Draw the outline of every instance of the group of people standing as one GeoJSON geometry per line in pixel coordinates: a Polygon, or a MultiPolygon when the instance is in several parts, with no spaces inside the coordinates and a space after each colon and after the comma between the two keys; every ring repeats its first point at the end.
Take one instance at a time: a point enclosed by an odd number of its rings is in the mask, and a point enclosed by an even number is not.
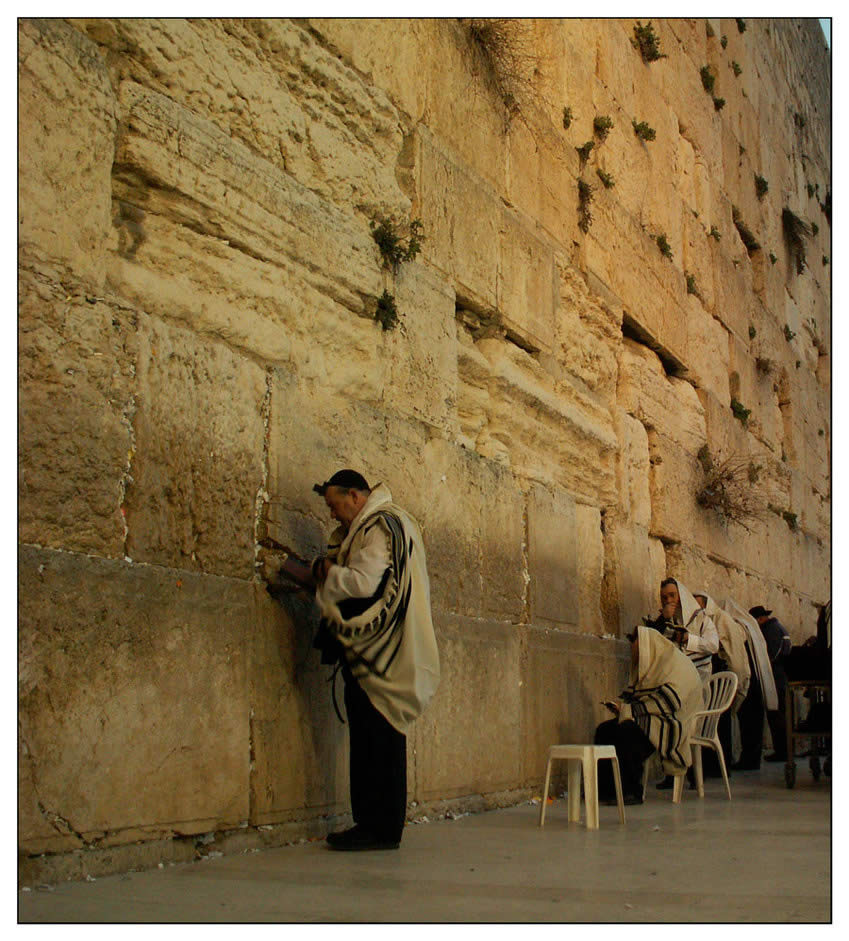
{"type": "MultiPolygon", "coordinates": [[[[787,761],[784,701],[787,679],[783,664],[792,647],[788,632],[771,611],[758,604],[747,612],[729,597],[721,608],[706,589],[689,590],[679,579],[666,577],[660,585],[661,612],[654,618],[648,618],[628,636],[632,646],[630,685],[621,693],[619,702],[606,704],[615,717],[601,724],[596,730],[595,743],[616,745],[626,803],[642,803],[643,762],[657,750],[666,776],[657,787],[672,788],[674,775],[683,773],[690,765],[688,738],[692,716],[704,707],[703,689],[713,673],[729,671],[737,676],[735,700],[719,721],[719,734],[727,769],[756,770],[760,767],[763,744],[764,711],[768,720],[774,750],[764,760],[787,761]],[[732,716],[735,712],[739,722],[741,746],[739,761],[732,761],[732,716]]],[[[613,801],[613,777],[607,769],[599,778],[599,799],[613,801]]]]}

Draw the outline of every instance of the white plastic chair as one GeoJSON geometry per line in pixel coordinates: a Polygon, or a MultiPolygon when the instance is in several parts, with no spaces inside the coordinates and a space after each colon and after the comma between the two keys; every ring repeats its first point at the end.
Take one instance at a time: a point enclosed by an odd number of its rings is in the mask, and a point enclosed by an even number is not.
{"type": "Polygon", "coordinates": [[[713,674],[706,685],[706,700],[705,709],[698,712],[693,716],[690,743],[698,793],[699,797],[704,797],[704,789],[701,747],[711,747],[716,754],[725,785],[729,800],[731,800],[730,786],[722,748],[718,734],[718,724],[720,716],[730,707],[736,694],[738,679],[734,673],[727,671],[713,674]]]}
{"type": "MultiPolygon", "coordinates": [[[[701,748],[705,746],[713,748],[717,755],[729,799],[731,794],[722,748],[718,736],[718,719],[730,706],[735,696],[738,682],[736,675],[730,672],[722,672],[711,675],[703,685],[705,701],[705,708],[695,713],[691,719],[690,747],[698,794],[703,799],[704,789],[701,748]]],[[[683,794],[686,772],[682,772],[673,779],[673,803],[680,803],[683,794]]],[[[643,797],[645,797],[649,773],[649,760],[645,764],[643,776],[643,797]]]]}
{"type": "Polygon", "coordinates": [[[586,814],[586,829],[598,829],[599,825],[597,770],[597,762],[601,759],[611,759],[617,798],[620,823],[625,824],[624,804],[618,760],[614,745],[556,745],[550,747],[549,751],[540,811],[539,826],[543,828],[550,780],[552,761],[558,759],[567,760],[568,778],[568,821],[573,822],[580,822],[581,776],[583,772],[583,780],[586,814]]]}

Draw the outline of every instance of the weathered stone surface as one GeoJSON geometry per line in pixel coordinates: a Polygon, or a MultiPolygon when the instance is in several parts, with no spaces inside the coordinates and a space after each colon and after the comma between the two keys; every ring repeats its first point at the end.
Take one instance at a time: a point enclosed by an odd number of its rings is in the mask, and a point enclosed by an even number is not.
{"type": "MultiPolygon", "coordinates": [[[[602,700],[615,697],[627,685],[626,646],[608,638],[594,638],[531,626],[526,629],[526,647],[521,676],[521,741],[522,779],[525,784],[540,786],[544,779],[548,748],[555,743],[592,742],[596,726],[609,716],[601,705],[602,700]]],[[[556,774],[565,770],[559,767],[556,774]]]]}
{"type": "MultiPolygon", "coordinates": [[[[614,641],[657,606],[658,581],[669,571],[709,583],[715,595],[779,608],[801,639],[816,601],[830,596],[830,411],[831,233],[822,205],[831,183],[830,66],[815,20],[752,20],[742,35],[733,19],[653,19],[663,58],[645,64],[633,42],[636,19],[505,20],[500,36],[463,19],[83,19],[19,22],[20,539],[83,584],[51,633],[42,631],[45,582],[27,600],[22,664],[45,664],[43,685],[22,697],[19,795],[24,853],[84,848],[100,872],[139,839],[149,851],[176,832],[235,825],[231,849],[325,831],[347,813],[345,734],[335,723],[310,638],[309,606],[276,607],[253,579],[259,538],[266,531],[307,558],[319,552],[334,524],[312,485],[345,466],[385,483],[422,524],[445,673],[436,704],[410,738],[409,790],[429,806],[488,806],[534,792],[551,741],[590,735],[626,650],[614,641]],[[155,738],[138,721],[105,736],[65,734],[80,712],[107,700],[105,680],[70,699],[102,608],[139,643],[157,629],[199,631],[184,605],[164,603],[173,572],[227,643],[250,625],[231,676],[219,648],[195,644],[191,694],[192,751],[179,756],[188,791],[167,776],[142,807],[131,786],[154,761],[155,738]],[[717,458],[734,453],[751,464],[768,511],[750,532],[697,505],[703,445],[717,458]],[[370,228],[376,217],[424,223],[416,260],[386,268],[370,228]],[[785,205],[819,230],[806,241],[807,267],[798,274],[781,229],[785,205]],[[196,711],[226,722],[214,774],[196,711]],[[386,331],[373,319],[383,290],[394,294],[400,323],[386,331]],[[587,232],[578,227],[578,180],[593,186],[587,232]],[[734,206],[762,244],[749,254],[733,222],[734,206]],[[725,107],[717,112],[698,71],[711,65],[725,107]],[[648,121],[657,137],[643,144],[633,133],[632,119],[648,121]],[[752,411],[745,427],[730,410],[732,397],[752,411]],[[605,114],[614,122],[605,140],[593,126],[605,114]],[[88,779],[104,818],[85,804],[88,779]],[[758,200],[753,175],[765,176],[770,190],[758,200]],[[67,801],[59,781],[77,775],[67,801]],[[575,148],[595,142],[585,162],[575,148]]],[[[177,689],[155,638],[132,652],[135,680],[114,699],[126,713],[133,695],[161,725],[177,689]]]]}
{"type": "Polygon", "coordinates": [[[19,159],[18,169],[19,237],[22,253],[46,253],[95,287],[104,283],[106,242],[110,234],[111,199],[110,174],[118,118],[116,104],[105,64],[94,46],[82,33],[58,19],[23,19],[19,21],[18,63],[19,159]]]}
{"type": "Polygon", "coordinates": [[[20,843],[27,853],[61,850],[92,843],[110,831],[196,833],[236,826],[248,817],[248,698],[244,637],[253,618],[253,588],[236,580],[203,578],[178,570],[132,565],[56,551],[22,548],[19,569],[19,688],[22,791],[28,796],[21,806],[20,843]]]}
{"type": "MultiPolygon", "coordinates": [[[[348,734],[335,713],[327,680],[333,668],[321,665],[318,651],[311,646],[317,625],[317,608],[306,595],[290,595],[280,604],[270,599],[262,584],[255,584],[256,621],[249,642],[251,785],[251,824],[258,825],[276,824],[300,817],[306,811],[315,814],[341,813],[349,808],[348,779],[348,734]]],[[[338,677],[336,694],[343,716],[343,681],[338,677]]]]}
{"type": "Polygon", "coordinates": [[[575,501],[568,493],[534,484],[528,494],[528,562],[530,610],[531,623],[550,626],[579,625],[580,616],[579,581],[579,543],[575,501]]]}
{"type": "Polygon", "coordinates": [[[172,327],[152,318],[144,318],[139,331],[138,401],[133,421],[134,436],[126,490],[127,552],[131,559],[197,571],[250,578],[254,560],[256,499],[263,482],[264,403],[267,377],[260,366],[238,355],[221,342],[210,342],[181,327],[172,327]]]}
{"type": "Polygon", "coordinates": [[[22,542],[115,557],[124,556],[125,524],[121,511],[133,447],[132,421],[136,406],[137,316],[131,311],[86,293],[80,284],[58,284],[49,268],[39,267],[21,271],[18,325],[19,369],[19,537],[22,542]]]}
{"type": "Polygon", "coordinates": [[[515,626],[490,621],[442,615],[436,622],[441,665],[440,685],[428,710],[415,726],[416,784],[415,799],[419,801],[501,790],[519,780],[521,772],[521,691],[520,638],[515,626]]]}

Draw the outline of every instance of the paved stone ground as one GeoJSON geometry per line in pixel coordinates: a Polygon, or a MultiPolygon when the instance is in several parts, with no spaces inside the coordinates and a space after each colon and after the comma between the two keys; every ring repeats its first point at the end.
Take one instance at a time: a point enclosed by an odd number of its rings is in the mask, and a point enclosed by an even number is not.
{"type": "Polygon", "coordinates": [[[688,790],[679,806],[672,805],[669,792],[657,792],[651,783],[645,805],[626,808],[626,826],[619,826],[616,807],[601,807],[601,828],[594,832],[567,822],[565,800],[548,806],[545,829],[538,829],[538,803],[408,827],[399,852],[333,853],[320,841],[179,865],[18,892],[20,923],[75,922],[529,922],[828,922],[831,918],[831,780],[815,782],[802,759],[795,789],[785,788],[782,765],[764,765],[760,771],[732,775],[733,801],[727,801],[721,780],[708,779],[704,801],[688,790]]]}

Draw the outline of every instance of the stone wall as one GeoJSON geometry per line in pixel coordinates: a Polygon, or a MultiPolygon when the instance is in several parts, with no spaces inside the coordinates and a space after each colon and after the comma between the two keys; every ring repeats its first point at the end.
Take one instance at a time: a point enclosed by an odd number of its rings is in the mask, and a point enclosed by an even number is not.
{"type": "Polygon", "coordinates": [[[518,74],[503,77],[498,52],[461,20],[73,20],[19,20],[19,727],[19,842],[23,880],[72,877],[321,835],[347,810],[346,741],[310,640],[315,615],[306,599],[274,604],[255,573],[261,527],[308,555],[321,547],[330,523],[312,484],[345,465],[386,484],[423,524],[443,671],[441,689],[409,740],[410,815],[498,805],[538,793],[548,744],[588,736],[626,677],[623,632],[656,606],[658,580],[667,573],[778,612],[797,642],[814,631],[815,604],[830,597],[830,440],[830,60],[816,20],[655,20],[663,58],[646,64],[633,45],[635,20],[544,20],[507,24],[503,36],[518,74]],[[740,454],[759,468],[757,485],[771,509],[748,530],[698,505],[703,445],[715,455],[740,454]],[[376,217],[423,221],[423,251],[394,274],[384,268],[370,229],[376,217]],[[785,207],[812,225],[801,274],[781,233],[785,207]],[[373,317],[383,290],[395,295],[401,325],[385,332],[373,317]],[[579,226],[578,179],[593,185],[590,223],[579,226]],[[604,141],[592,129],[598,114],[614,122],[604,141]],[[651,124],[655,140],[637,138],[631,121],[651,124]],[[707,64],[717,78],[710,96],[699,76],[707,64]],[[751,411],[745,426],[730,409],[734,398],[751,411]],[[734,217],[761,245],[747,251],[734,217]],[[595,140],[586,162],[576,148],[595,140]],[[753,177],[769,181],[759,199],[753,177]]]}

